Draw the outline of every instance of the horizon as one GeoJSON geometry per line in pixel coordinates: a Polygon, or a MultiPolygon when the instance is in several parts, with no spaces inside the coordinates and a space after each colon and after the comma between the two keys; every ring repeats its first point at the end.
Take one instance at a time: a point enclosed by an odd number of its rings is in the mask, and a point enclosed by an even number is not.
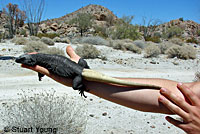
{"type": "MultiPolygon", "coordinates": [[[[151,0],[153,1],[145,0],[130,0],[124,1],[120,0],[116,1],[112,0],[95,0],[97,1],[91,0],[77,0],[71,1],[59,0],[61,1],[48,0],[47,2],[46,0],[46,5],[44,13],[42,20],[52,19],[61,17],[65,15],[73,12],[81,8],[91,4],[94,5],[100,5],[108,9],[113,12],[113,14],[120,18],[124,16],[129,16],[133,15],[134,17],[132,24],[142,24],[142,17],[146,17],[147,21],[151,19],[155,20],[159,20],[163,23],[168,22],[171,20],[182,18],[185,20],[191,20],[195,22],[200,24],[200,1],[198,0],[185,0],[151,0]],[[53,9],[55,10],[50,10],[53,9]]],[[[18,0],[1,0],[1,4],[0,9],[4,8],[8,3],[17,4],[18,4],[20,9],[22,9],[22,5],[23,5],[22,1],[18,0]]]]}

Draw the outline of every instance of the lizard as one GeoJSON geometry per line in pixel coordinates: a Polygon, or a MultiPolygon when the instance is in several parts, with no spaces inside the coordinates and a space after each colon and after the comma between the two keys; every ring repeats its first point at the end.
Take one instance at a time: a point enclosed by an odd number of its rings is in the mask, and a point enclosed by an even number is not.
{"type": "MultiPolygon", "coordinates": [[[[64,56],[53,54],[49,54],[37,53],[35,54],[24,54],[16,58],[15,61],[18,63],[24,64],[29,66],[33,66],[37,65],[41,66],[45,68],[50,72],[59,76],[72,79],[72,88],[75,90],[79,90],[81,95],[82,96],[87,97],[84,95],[84,91],[88,91],[85,86],[82,82],[83,79],[90,81],[93,81],[107,83],[115,84],[123,86],[131,86],[141,88],[156,89],[160,89],[161,87],[153,85],[148,84],[134,83],[136,82],[122,80],[112,77],[108,76],[104,74],[91,69],[89,67],[87,63],[84,59],[81,58],[77,63],[64,56]]],[[[38,73],[39,81],[41,81],[41,79],[44,75],[40,73],[38,73]]]]}

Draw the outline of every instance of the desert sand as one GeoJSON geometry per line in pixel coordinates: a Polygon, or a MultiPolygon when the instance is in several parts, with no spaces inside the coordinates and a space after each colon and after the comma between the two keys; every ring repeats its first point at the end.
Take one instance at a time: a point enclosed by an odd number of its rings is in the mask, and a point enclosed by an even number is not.
{"type": "MultiPolygon", "coordinates": [[[[86,134],[155,134],[159,133],[164,134],[180,134],[184,132],[179,129],[168,123],[165,119],[166,115],[162,114],[148,113],[138,111],[107,101],[103,99],[87,93],[86,92],[87,98],[81,98],[77,101],[84,101],[86,102],[88,121],[86,128],[86,134]]],[[[100,50],[103,55],[107,57],[107,60],[103,61],[101,59],[87,60],[89,65],[93,69],[111,76],[122,77],[154,78],[164,78],[177,81],[184,82],[190,82],[194,80],[195,73],[198,68],[198,62],[199,54],[197,59],[193,60],[180,60],[175,58],[171,59],[166,58],[166,55],[162,55],[158,58],[143,58],[143,54],[135,54],[131,52],[127,51],[115,50],[109,47],[105,46],[95,46],[100,50]]],[[[54,81],[47,77],[44,77],[42,82],[38,81],[37,73],[27,69],[21,68],[19,64],[17,64],[13,61],[6,61],[0,60],[0,107],[2,107],[3,102],[10,101],[17,99],[17,94],[21,89],[24,90],[32,89],[35,90],[52,89],[56,90],[56,92],[61,94],[65,93],[72,96],[80,96],[76,90],[75,92],[72,88],[64,86],[54,81]]],[[[0,43],[0,55],[7,55],[18,56],[23,54],[22,47],[23,46],[11,44],[8,40],[6,43],[0,43]]],[[[64,50],[68,44],[60,43],[56,43],[56,47],[62,48],[64,50]]],[[[3,121],[0,121],[0,129],[3,129],[4,125],[5,125],[3,121]]],[[[77,45],[71,44],[74,49],[77,45]]]]}

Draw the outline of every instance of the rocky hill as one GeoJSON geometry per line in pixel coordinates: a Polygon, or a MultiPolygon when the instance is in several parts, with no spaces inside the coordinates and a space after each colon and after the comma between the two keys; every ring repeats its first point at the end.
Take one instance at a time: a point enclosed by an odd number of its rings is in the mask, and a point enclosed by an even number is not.
{"type": "MultiPolygon", "coordinates": [[[[114,26],[112,25],[119,20],[118,17],[113,14],[113,12],[106,8],[102,6],[98,5],[89,5],[79,9],[76,11],[58,18],[42,21],[39,27],[39,33],[54,33],[59,35],[62,37],[73,37],[79,35],[79,31],[77,26],[67,23],[71,20],[75,18],[81,13],[88,13],[92,15],[94,19],[93,22],[93,26],[97,26],[101,28],[103,28],[102,27],[107,29],[114,26]]],[[[181,19],[176,19],[178,20],[171,20],[171,21],[157,26],[153,26],[153,30],[150,30],[150,35],[152,36],[157,35],[161,35],[165,34],[167,30],[177,27],[182,30],[181,31],[181,37],[185,39],[185,40],[189,39],[194,38],[200,43],[200,24],[190,20],[185,21],[181,19]]],[[[6,21],[5,22],[5,17],[6,16],[1,13],[0,14],[0,34],[4,33],[8,33],[8,30],[6,26],[8,25],[6,21]]],[[[26,33],[22,35],[28,35],[28,27],[26,23],[21,29],[19,30],[24,32],[18,32],[21,33],[26,33]]],[[[94,27],[89,29],[86,33],[86,35],[91,34],[95,31],[94,27]]],[[[142,31],[141,34],[143,34],[142,31]]]]}
{"type": "Polygon", "coordinates": [[[167,29],[171,28],[175,28],[177,27],[181,29],[182,29],[182,34],[181,36],[186,39],[191,38],[193,37],[199,39],[200,41],[200,24],[197,23],[193,21],[189,20],[184,21],[180,19],[175,19],[177,20],[171,20],[171,21],[157,26],[157,27],[154,32],[151,33],[153,34],[157,32],[160,32],[161,34],[167,31],[167,29]]]}
{"type": "Polygon", "coordinates": [[[97,21],[106,21],[106,19],[110,16],[112,16],[114,21],[118,19],[117,16],[114,15],[113,12],[112,12],[108,9],[102,6],[98,5],[90,5],[83,7],[74,12],[71,13],[58,18],[52,19],[47,21],[57,22],[58,23],[67,22],[76,17],[77,17],[78,14],[83,13],[88,13],[93,15],[97,21]]]}

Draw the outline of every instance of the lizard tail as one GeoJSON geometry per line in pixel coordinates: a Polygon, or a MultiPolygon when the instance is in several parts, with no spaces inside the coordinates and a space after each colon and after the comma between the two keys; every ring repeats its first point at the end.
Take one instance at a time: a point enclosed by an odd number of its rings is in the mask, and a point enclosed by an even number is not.
{"type": "Polygon", "coordinates": [[[153,85],[147,84],[136,83],[131,81],[122,80],[108,76],[99,72],[89,69],[83,69],[82,75],[84,79],[88,80],[89,81],[93,81],[107,83],[115,84],[125,86],[136,87],[140,88],[153,89],[160,89],[161,87],[153,85]]]}

